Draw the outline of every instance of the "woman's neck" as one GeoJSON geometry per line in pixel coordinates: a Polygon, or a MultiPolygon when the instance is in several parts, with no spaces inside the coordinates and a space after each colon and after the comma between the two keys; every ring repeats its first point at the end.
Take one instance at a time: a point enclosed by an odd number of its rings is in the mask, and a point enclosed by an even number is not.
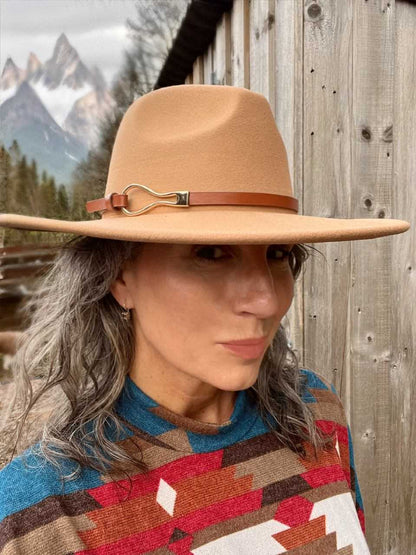
{"type": "Polygon", "coordinates": [[[141,372],[138,367],[133,367],[129,373],[131,379],[146,395],[162,406],[177,414],[203,422],[217,424],[222,424],[228,421],[233,411],[238,392],[222,391],[193,377],[189,377],[177,371],[173,381],[167,373],[152,372],[151,376],[145,372],[141,372]]]}

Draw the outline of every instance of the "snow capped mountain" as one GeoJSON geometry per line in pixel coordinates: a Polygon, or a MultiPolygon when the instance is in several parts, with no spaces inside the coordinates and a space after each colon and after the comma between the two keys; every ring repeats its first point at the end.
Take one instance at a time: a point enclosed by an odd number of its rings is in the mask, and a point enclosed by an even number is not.
{"type": "Polygon", "coordinates": [[[94,82],[92,74],[82,62],[76,50],[70,44],[65,34],[63,32],[59,37],[54,48],[52,58],[45,62],[42,79],[45,86],[50,89],[56,89],[57,87],[64,86],[76,90],[87,85],[93,86],[94,82]]]}
{"type": "MultiPolygon", "coordinates": [[[[92,107],[91,100],[87,101],[95,114],[102,115],[107,110],[112,108],[113,103],[107,89],[105,79],[98,67],[94,66],[91,70],[87,68],[80,58],[76,50],[72,46],[63,32],[57,40],[51,58],[42,64],[33,52],[29,54],[26,71],[16,66],[11,58],[7,60],[0,78],[0,104],[15,94],[18,87],[24,80],[28,81],[57,123],[62,126],[74,107],[78,100],[88,95],[94,91],[101,93],[94,96],[97,106],[92,107]]],[[[72,126],[67,130],[81,138],[88,148],[95,146],[93,129],[86,136],[72,126]]],[[[89,130],[94,122],[94,116],[88,116],[87,121],[82,124],[84,128],[87,122],[89,130]]]]}
{"type": "MultiPolygon", "coordinates": [[[[97,131],[99,121],[105,113],[114,107],[114,101],[109,92],[103,75],[98,67],[88,68],[82,61],[77,51],[70,43],[65,34],[61,33],[55,44],[51,58],[42,64],[33,51],[29,53],[26,69],[19,69],[11,58],[7,59],[0,78],[0,141],[10,140],[17,139],[23,126],[21,106],[36,106],[35,113],[25,109],[24,113],[27,120],[27,125],[44,126],[49,129],[49,139],[56,138],[57,126],[60,130],[59,136],[65,137],[64,143],[73,141],[77,145],[73,153],[68,147],[64,153],[74,168],[81,154],[96,146],[98,140],[97,131]],[[48,113],[49,119],[44,115],[48,113]]],[[[24,140],[27,151],[22,149],[29,159],[39,150],[39,144],[31,145],[29,140],[24,140]]],[[[37,132],[28,134],[29,138],[39,137],[37,132]]],[[[65,180],[69,181],[69,173],[65,180]]]]}
{"type": "Polygon", "coordinates": [[[69,133],[63,130],[53,119],[35,92],[27,81],[23,81],[18,88],[16,94],[4,102],[0,107],[1,140],[8,146],[16,139],[21,147],[21,151],[28,157],[28,163],[32,157],[36,160],[39,168],[44,169],[50,174],[54,176],[57,182],[66,183],[74,168],[87,154],[86,146],[69,133]]]}

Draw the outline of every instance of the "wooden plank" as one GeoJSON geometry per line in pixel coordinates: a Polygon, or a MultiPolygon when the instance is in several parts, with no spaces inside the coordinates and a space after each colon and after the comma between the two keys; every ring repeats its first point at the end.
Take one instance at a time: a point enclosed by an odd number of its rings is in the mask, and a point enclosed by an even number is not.
{"type": "MultiPolygon", "coordinates": [[[[275,0],[275,8],[274,45],[276,65],[275,93],[271,101],[275,107],[275,115],[276,123],[286,148],[291,179],[294,194],[299,202],[299,215],[303,209],[303,147],[302,134],[303,116],[302,112],[303,82],[303,9],[302,3],[296,2],[283,2],[275,0]]],[[[285,329],[289,343],[298,358],[300,365],[303,365],[303,279],[301,275],[295,283],[294,299],[286,317],[282,320],[282,324],[285,329]]]]}
{"type": "MultiPolygon", "coordinates": [[[[390,368],[392,350],[391,335],[393,323],[392,288],[392,237],[386,237],[368,241],[352,242],[352,279],[350,299],[350,349],[353,377],[350,394],[351,413],[354,443],[357,447],[357,463],[361,473],[362,488],[369,523],[367,537],[373,553],[385,553],[389,552],[389,535],[390,521],[389,492],[391,446],[390,368]]],[[[389,2],[383,1],[365,3],[355,0],[353,15],[353,47],[352,54],[353,68],[351,101],[353,106],[351,168],[351,216],[358,218],[392,217],[391,188],[393,173],[392,138],[394,79],[394,15],[389,2]]]]}
{"type": "Polygon", "coordinates": [[[230,60],[231,82],[233,86],[249,88],[250,78],[250,62],[249,51],[250,47],[249,26],[250,22],[249,13],[249,0],[235,0],[230,15],[231,22],[230,47],[230,60]]]}
{"type": "Polygon", "coordinates": [[[18,264],[11,264],[7,266],[0,268],[0,287],[4,287],[6,283],[15,282],[25,277],[34,276],[38,275],[42,272],[46,271],[47,268],[53,266],[53,261],[50,262],[18,264]]]}
{"type": "Polygon", "coordinates": [[[392,277],[391,299],[392,319],[391,335],[392,345],[392,359],[390,365],[390,481],[388,494],[386,498],[390,514],[386,552],[393,554],[414,553],[416,548],[416,532],[415,519],[416,491],[415,487],[416,465],[415,451],[416,433],[414,411],[416,395],[415,349],[416,325],[416,312],[414,300],[416,296],[416,230],[415,226],[416,202],[416,161],[414,155],[414,146],[416,142],[416,44],[415,40],[416,18],[416,6],[405,2],[395,2],[395,67],[393,96],[394,110],[394,143],[385,145],[395,148],[387,150],[393,159],[392,194],[392,216],[411,222],[411,227],[406,233],[393,236],[391,242],[390,270],[392,277]]]}
{"type": "Polygon", "coordinates": [[[213,70],[215,73],[215,79],[214,84],[223,85],[227,85],[231,84],[231,50],[230,39],[231,27],[230,14],[225,12],[217,25],[216,34],[213,43],[213,70]]]}
{"type": "Polygon", "coordinates": [[[199,56],[194,63],[193,68],[193,83],[196,84],[203,84],[204,82],[204,75],[203,60],[203,56],[199,56]]]}
{"type": "Polygon", "coordinates": [[[48,244],[31,244],[29,245],[17,245],[5,247],[1,248],[0,255],[0,261],[5,257],[10,255],[29,256],[34,253],[38,253],[51,252],[58,247],[48,244]]]}
{"type": "Polygon", "coordinates": [[[260,0],[262,1],[251,0],[250,3],[250,69],[250,90],[263,94],[271,102],[271,106],[274,114],[275,108],[274,102],[275,94],[275,39],[274,35],[275,15],[275,0],[260,0]]]}
{"type": "MultiPolygon", "coordinates": [[[[308,4],[304,12],[304,42],[303,141],[303,213],[315,216],[345,218],[350,216],[350,114],[351,76],[350,70],[352,31],[352,4],[347,2],[326,1],[308,4]]],[[[350,267],[350,244],[346,242],[327,242],[314,245],[323,255],[314,254],[307,262],[304,281],[304,365],[322,374],[334,384],[340,394],[348,418],[349,414],[348,396],[345,387],[350,379],[348,360],[349,341],[348,312],[348,301],[351,284],[350,267]]]]}
{"type": "Polygon", "coordinates": [[[225,79],[225,33],[224,18],[222,17],[217,25],[216,34],[212,43],[213,48],[212,53],[212,63],[213,75],[212,84],[224,85],[225,79]]]}
{"type": "Polygon", "coordinates": [[[204,83],[207,84],[214,84],[215,77],[213,74],[213,49],[214,51],[213,43],[211,43],[203,55],[204,83]]]}

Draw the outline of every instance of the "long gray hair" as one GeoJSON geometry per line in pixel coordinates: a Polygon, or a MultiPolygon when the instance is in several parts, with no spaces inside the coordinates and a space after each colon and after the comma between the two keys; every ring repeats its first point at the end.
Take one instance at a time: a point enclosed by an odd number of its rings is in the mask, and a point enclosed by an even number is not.
{"type": "MultiPolygon", "coordinates": [[[[125,425],[119,418],[114,407],[124,385],[134,353],[134,333],[132,322],[123,319],[120,307],[110,291],[110,285],[117,277],[124,262],[134,258],[140,251],[141,243],[88,237],[76,237],[61,247],[53,265],[43,277],[35,293],[22,309],[29,326],[21,336],[12,367],[16,387],[12,405],[22,402],[23,409],[14,420],[12,436],[16,436],[11,461],[21,438],[23,426],[28,414],[44,393],[56,386],[61,387],[64,403],[53,410],[36,438],[39,443],[38,450],[43,457],[59,469],[61,458],[77,462],[78,469],[63,478],[70,480],[78,477],[83,466],[106,472],[125,472],[126,466],[142,472],[146,469],[139,446],[134,444],[137,452],[126,450],[106,436],[106,425],[114,426],[117,433],[122,433],[125,425]],[[31,379],[42,378],[40,388],[33,394],[31,379]]],[[[284,329],[281,325],[262,361],[258,379],[249,394],[255,398],[262,417],[283,444],[300,455],[305,456],[302,439],[312,445],[316,456],[317,449],[332,446],[332,437],[326,435],[316,426],[313,413],[301,397],[306,379],[301,373],[296,355],[289,346],[284,329]]],[[[299,277],[303,264],[313,247],[298,244],[293,247],[289,260],[291,270],[295,279],[299,277]]]]}

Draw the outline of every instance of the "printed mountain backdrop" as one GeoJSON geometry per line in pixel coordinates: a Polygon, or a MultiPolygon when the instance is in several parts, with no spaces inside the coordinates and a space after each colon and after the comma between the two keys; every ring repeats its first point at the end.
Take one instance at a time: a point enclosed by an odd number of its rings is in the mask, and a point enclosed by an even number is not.
{"type": "Polygon", "coordinates": [[[70,43],[66,35],[62,33],[57,40],[53,50],[52,57],[42,64],[34,53],[30,52],[25,70],[18,68],[11,57],[7,59],[0,80],[0,139],[8,149],[15,139],[27,157],[36,159],[39,168],[53,174],[55,179],[65,184],[69,184],[72,171],[80,161],[86,158],[88,150],[98,145],[97,124],[106,112],[114,108],[114,101],[109,92],[103,75],[98,67],[88,68],[70,43]]]}
{"type": "MultiPolygon", "coordinates": [[[[152,90],[170,50],[190,0],[155,0],[150,3],[146,0],[135,0],[136,18],[125,17],[125,24],[128,30],[128,40],[120,45],[123,51],[122,62],[110,84],[106,83],[104,67],[88,66],[71,43],[71,36],[57,28],[55,44],[51,43],[51,56],[43,62],[28,45],[26,67],[21,68],[14,62],[12,52],[5,61],[0,75],[0,211],[61,219],[93,219],[100,216],[88,214],[85,209],[86,201],[103,195],[114,138],[123,115],[133,101],[152,90]]],[[[67,237],[43,232],[2,229],[0,233],[0,245],[6,246],[24,243],[59,242],[67,237]]],[[[91,48],[100,48],[100,43],[91,42],[91,48]]]]}

